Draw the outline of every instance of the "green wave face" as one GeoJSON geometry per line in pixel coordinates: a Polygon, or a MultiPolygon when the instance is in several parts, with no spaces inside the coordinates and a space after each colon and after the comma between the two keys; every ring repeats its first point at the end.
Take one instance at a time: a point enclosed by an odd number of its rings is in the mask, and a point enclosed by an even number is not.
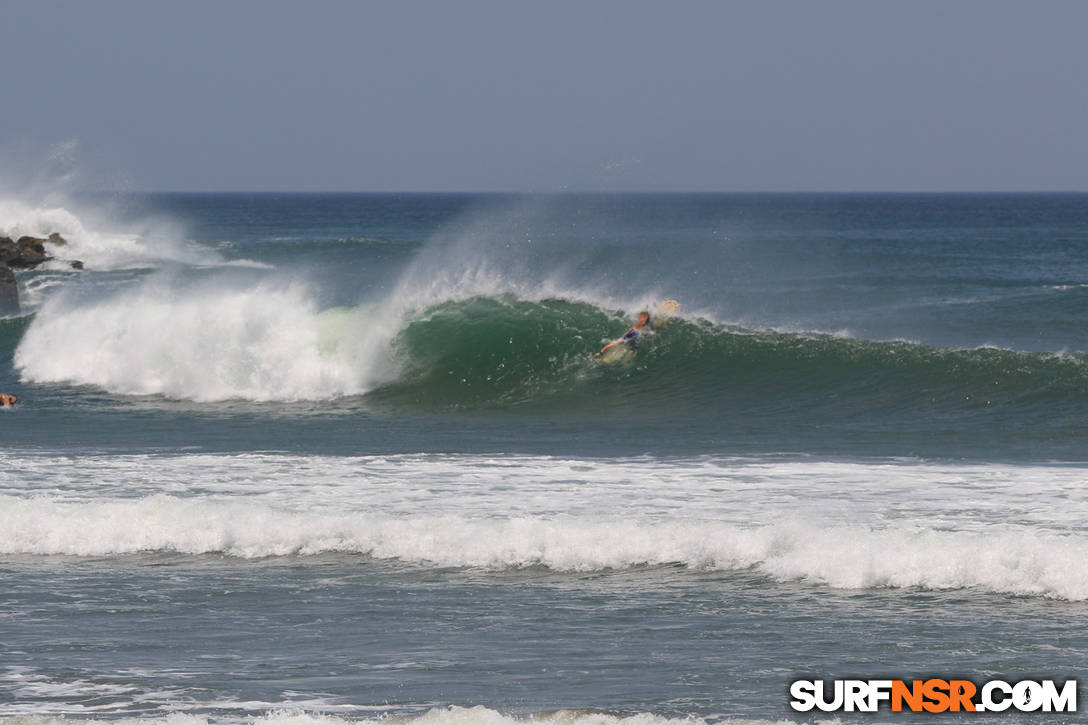
{"type": "Polygon", "coordinates": [[[393,346],[405,369],[400,381],[371,394],[374,400],[454,407],[519,405],[570,392],[583,384],[582,377],[599,367],[590,357],[602,345],[601,340],[616,335],[624,323],[615,316],[588,304],[555,299],[531,302],[508,297],[478,297],[466,301],[444,303],[431,308],[421,318],[409,321],[394,340],[393,346]]]}
{"type": "Polygon", "coordinates": [[[532,406],[575,412],[593,410],[671,415],[715,411],[764,416],[808,413],[809,417],[889,414],[959,415],[996,406],[1061,406],[1088,400],[1088,361],[1082,354],[1061,356],[986,348],[969,350],[938,348],[907,342],[877,342],[826,335],[757,331],[695,319],[676,318],[644,340],[630,363],[602,365],[591,358],[604,342],[622,335],[631,323],[626,316],[585,303],[554,299],[535,302],[506,297],[481,297],[440,304],[405,324],[393,344],[405,372],[397,382],[370,393],[371,401],[390,405],[442,409],[460,409],[532,406]]]}

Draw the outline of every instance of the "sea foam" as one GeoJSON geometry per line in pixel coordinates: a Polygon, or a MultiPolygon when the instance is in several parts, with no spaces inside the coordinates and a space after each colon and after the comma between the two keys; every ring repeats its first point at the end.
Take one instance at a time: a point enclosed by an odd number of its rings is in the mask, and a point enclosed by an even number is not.
{"type": "Polygon", "coordinates": [[[1009,529],[980,532],[952,532],[912,527],[813,526],[800,521],[753,527],[698,520],[637,520],[579,516],[476,518],[454,515],[393,516],[366,512],[297,511],[253,501],[180,498],[158,494],[144,499],[95,503],[71,503],[0,496],[0,554],[111,556],[149,552],[219,554],[246,559],[348,553],[430,566],[499,569],[542,567],[565,572],[616,570],[642,566],[679,565],[706,571],[752,571],[779,581],[797,580],[844,589],[920,587],[926,589],[978,588],[985,591],[1076,600],[1088,600],[1088,538],[1070,535],[1049,535],[1009,529]]]}
{"type": "Polygon", "coordinates": [[[1076,495],[1086,479],[1083,467],[929,463],[918,461],[838,462],[773,458],[599,459],[533,456],[419,455],[344,457],[264,454],[85,456],[74,466],[70,457],[11,450],[0,454],[0,468],[8,474],[0,490],[0,553],[11,555],[125,556],[147,552],[226,555],[244,560],[339,553],[425,566],[470,567],[492,570],[544,567],[564,573],[678,565],[704,571],[749,572],[778,581],[798,581],[844,589],[878,588],[977,589],[984,591],[1077,600],[1088,600],[1088,535],[1083,526],[1086,506],[1076,495]]]}
{"type": "MultiPolygon", "coordinates": [[[[467,707],[434,707],[419,715],[399,715],[387,714],[347,716],[326,714],[300,709],[296,706],[287,705],[260,715],[201,715],[178,713],[157,717],[99,717],[75,720],[45,715],[25,715],[0,718],[0,725],[70,725],[74,722],[118,725],[599,725],[705,725],[705,720],[693,717],[671,718],[645,712],[626,715],[580,710],[557,710],[525,716],[512,716],[483,706],[467,707]]],[[[795,725],[795,721],[778,721],[742,718],[726,718],[713,721],[725,725],[795,725]]]]}

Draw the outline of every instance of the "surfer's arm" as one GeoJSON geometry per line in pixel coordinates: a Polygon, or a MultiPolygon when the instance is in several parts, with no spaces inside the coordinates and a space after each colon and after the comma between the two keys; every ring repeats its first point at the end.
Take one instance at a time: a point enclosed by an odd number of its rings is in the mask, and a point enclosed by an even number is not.
{"type": "Polygon", "coordinates": [[[593,358],[598,358],[600,357],[609,350],[616,346],[621,341],[617,340],[618,341],[613,341],[605,345],[601,350],[594,354],[593,358]]]}

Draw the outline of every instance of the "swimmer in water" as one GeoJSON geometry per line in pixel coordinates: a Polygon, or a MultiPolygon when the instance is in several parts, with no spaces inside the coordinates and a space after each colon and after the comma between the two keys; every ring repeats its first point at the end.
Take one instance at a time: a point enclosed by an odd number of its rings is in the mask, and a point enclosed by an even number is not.
{"type": "Polygon", "coordinates": [[[594,359],[599,358],[611,349],[618,345],[625,345],[633,352],[637,350],[638,342],[644,328],[649,323],[651,318],[649,312],[645,310],[639,313],[637,320],[633,328],[626,333],[622,338],[611,342],[606,345],[598,352],[593,355],[594,359]]]}
{"type": "Polygon", "coordinates": [[[11,394],[0,394],[0,407],[14,407],[18,400],[18,396],[11,394]]]}

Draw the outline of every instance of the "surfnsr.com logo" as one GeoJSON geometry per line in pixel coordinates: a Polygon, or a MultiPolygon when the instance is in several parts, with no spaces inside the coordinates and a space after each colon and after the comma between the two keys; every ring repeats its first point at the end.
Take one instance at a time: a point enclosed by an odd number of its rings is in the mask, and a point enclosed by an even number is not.
{"type": "Polygon", "coordinates": [[[1077,708],[1077,680],[1067,680],[1059,686],[1054,680],[1023,680],[1012,683],[993,679],[980,685],[968,680],[931,678],[926,680],[901,680],[857,679],[835,680],[826,683],[822,680],[796,680],[790,686],[790,705],[794,711],[806,712],[816,709],[826,712],[876,712],[884,705],[894,712],[1002,712],[1010,709],[1022,712],[1075,712],[1077,708]]]}

